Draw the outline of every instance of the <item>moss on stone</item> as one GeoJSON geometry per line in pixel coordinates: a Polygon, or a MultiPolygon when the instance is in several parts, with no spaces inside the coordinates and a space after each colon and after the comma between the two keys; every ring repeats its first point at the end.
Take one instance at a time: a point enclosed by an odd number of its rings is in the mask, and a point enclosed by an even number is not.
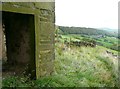
{"type": "MultiPolygon", "coordinates": [[[[42,76],[49,75],[50,70],[53,71],[53,70],[51,67],[49,71],[46,68],[49,68],[48,64],[51,63],[52,65],[52,61],[48,63],[47,62],[43,62],[44,66],[39,62],[40,60],[51,59],[49,60],[54,59],[54,32],[55,26],[54,28],[55,18],[55,3],[53,2],[22,2],[4,2],[2,6],[2,11],[18,13],[23,14],[33,15],[34,16],[30,18],[28,22],[29,24],[29,31],[30,39],[29,44],[31,49],[34,49],[33,47],[35,47],[35,51],[31,56],[30,63],[29,62],[29,67],[28,71],[34,70],[35,67],[36,69],[35,68],[36,73],[36,77],[38,78],[42,76]],[[43,70],[45,69],[46,73],[42,73],[41,69],[42,70],[43,70]],[[46,51],[47,51],[50,50],[49,55],[47,55],[46,51]],[[35,56],[35,61],[33,57],[33,56],[35,56]],[[33,28],[35,29],[34,31],[32,30],[33,28]],[[32,23],[34,20],[34,24],[32,23]],[[43,52],[42,54],[39,52],[43,52]],[[46,54],[46,58],[45,56],[46,54]],[[46,67],[45,66],[46,64],[46,67]]],[[[14,33],[12,33],[17,35],[17,32],[20,32],[18,31],[14,33]]],[[[29,51],[30,50],[26,51],[29,52],[29,51]]],[[[32,53],[31,51],[30,53],[32,53]]],[[[33,76],[35,76],[34,74],[33,76]]]]}

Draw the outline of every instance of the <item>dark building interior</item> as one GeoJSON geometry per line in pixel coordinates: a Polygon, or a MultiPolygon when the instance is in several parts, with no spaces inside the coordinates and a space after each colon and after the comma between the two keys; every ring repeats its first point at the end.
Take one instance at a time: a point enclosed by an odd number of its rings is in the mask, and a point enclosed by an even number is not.
{"type": "Polygon", "coordinates": [[[8,12],[2,12],[2,25],[4,37],[3,38],[3,50],[5,50],[1,53],[3,54],[2,61],[2,66],[3,76],[6,76],[6,73],[11,73],[8,75],[16,75],[29,74],[31,78],[33,76],[35,77],[36,72],[35,69],[35,31],[34,16],[29,14],[24,14],[8,12]]]}

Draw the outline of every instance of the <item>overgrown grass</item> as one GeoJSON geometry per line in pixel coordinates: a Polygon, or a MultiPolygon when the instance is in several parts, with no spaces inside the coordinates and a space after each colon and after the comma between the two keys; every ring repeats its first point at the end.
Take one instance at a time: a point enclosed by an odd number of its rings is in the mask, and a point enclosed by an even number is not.
{"type": "Polygon", "coordinates": [[[68,47],[63,43],[64,39],[62,37],[59,43],[58,41],[55,45],[55,59],[54,63],[55,67],[55,71],[53,75],[45,77],[43,77],[37,80],[31,80],[27,77],[8,77],[5,79],[3,79],[3,87],[113,87],[117,86],[117,77],[118,79],[117,71],[118,73],[117,69],[118,65],[116,65],[118,60],[113,57],[106,54],[106,50],[108,50],[114,53],[115,54],[117,54],[117,51],[114,51],[101,46],[91,47],[81,47],[71,46],[70,48],[68,47]]]}
{"type": "MultiPolygon", "coordinates": [[[[70,49],[72,50],[68,51],[69,50],[61,51],[61,53],[62,55],[56,53],[56,64],[55,62],[57,70],[56,68],[58,74],[64,74],[65,76],[69,76],[71,78],[76,79],[76,82],[80,81],[78,85],[76,83],[76,86],[84,86],[83,85],[91,87],[95,86],[99,87],[108,86],[116,86],[116,80],[117,76],[113,72],[113,66],[115,67],[112,62],[111,58],[105,57],[100,53],[107,50],[103,49],[99,49],[101,48],[100,46],[95,48],[87,47],[80,47],[82,48],[74,47],[70,49]],[[84,79],[85,81],[81,81],[81,79],[84,79]],[[80,83],[82,82],[82,84],[80,83]]],[[[56,50],[60,50],[59,46],[58,49],[56,50]]],[[[72,82],[75,83],[75,81],[72,82]]]]}

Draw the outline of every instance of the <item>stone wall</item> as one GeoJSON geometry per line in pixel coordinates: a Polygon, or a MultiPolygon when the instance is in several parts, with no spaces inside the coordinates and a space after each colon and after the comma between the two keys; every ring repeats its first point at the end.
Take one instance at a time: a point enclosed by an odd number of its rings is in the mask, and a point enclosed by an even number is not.
{"type": "Polygon", "coordinates": [[[55,55],[54,57],[54,35],[55,23],[54,25],[55,21],[55,3],[53,2],[3,2],[2,7],[2,11],[18,13],[26,14],[30,14],[34,15],[35,27],[35,54],[36,70],[36,77],[38,78],[42,76],[46,76],[50,75],[54,71],[54,67],[53,63],[55,55]]]}
{"type": "Polygon", "coordinates": [[[0,63],[2,59],[2,55],[3,49],[2,50],[3,44],[2,45],[3,42],[3,37],[2,33],[3,35],[2,28],[2,20],[0,23],[0,63]]]}

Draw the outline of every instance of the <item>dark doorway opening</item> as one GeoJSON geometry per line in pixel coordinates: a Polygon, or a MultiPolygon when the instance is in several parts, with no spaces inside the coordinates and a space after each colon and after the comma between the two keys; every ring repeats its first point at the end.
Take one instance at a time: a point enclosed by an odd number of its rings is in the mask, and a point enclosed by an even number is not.
{"type": "Polygon", "coordinates": [[[24,14],[9,12],[4,12],[3,10],[2,14],[2,18],[3,34],[3,55],[4,53],[2,60],[2,75],[3,77],[7,75],[15,75],[30,74],[28,75],[32,78],[34,78],[36,77],[35,54],[35,31],[34,16],[29,14],[24,14]]]}

